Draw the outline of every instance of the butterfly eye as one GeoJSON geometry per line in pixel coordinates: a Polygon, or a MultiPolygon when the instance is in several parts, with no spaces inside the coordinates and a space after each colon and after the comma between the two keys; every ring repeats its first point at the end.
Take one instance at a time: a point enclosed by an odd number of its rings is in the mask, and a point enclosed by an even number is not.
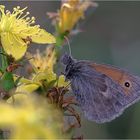
{"type": "Polygon", "coordinates": [[[124,84],[124,85],[126,88],[130,88],[131,86],[131,85],[130,81],[126,81],[124,84]]]}

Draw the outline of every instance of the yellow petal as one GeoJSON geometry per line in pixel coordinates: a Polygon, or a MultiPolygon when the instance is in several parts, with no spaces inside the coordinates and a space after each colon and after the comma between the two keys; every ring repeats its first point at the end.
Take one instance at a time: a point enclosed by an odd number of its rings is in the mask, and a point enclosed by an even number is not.
{"type": "Polygon", "coordinates": [[[59,87],[64,87],[68,86],[70,82],[66,81],[64,75],[60,75],[62,76],[59,76],[58,82],[55,84],[59,87]]]}
{"type": "Polygon", "coordinates": [[[66,31],[70,31],[73,25],[72,21],[71,21],[73,9],[69,4],[64,3],[61,8],[60,13],[60,20],[59,24],[60,28],[60,32],[62,33],[66,31]]]}
{"type": "Polygon", "coordinates": [[[48,84],[53,81],[56,80],[56,74],[51,71],[47,71],[49,72],[40,72],[34,76],[33,81],[33,82],[38,83],[43,80],[47,80],[47,82],[48,84]]]}
{"type": "Polygon", "coordinates": [[[30,84],[24,84],[20,86],[19,85],[16,91],[16,92],[20,93],[18,92],[25,93],[31,93],[36,90],[39,86],[40,85],[32,83],[30,84]]]}
{"type": "Polygon", "coordinates": [[[57,42],[56,41],[54,36],[42,29],[40,29],[40,31],[35,35],[33,35],[31,36],[32,42],[45,44],[48,43],[49,44],[57,42]]]}
{"type": "Polygon", "coordinates": [[[8,99],[6,102],[10,104],[12,104],[14,100],[14,102],[17,101],[21,100],[19,101],[28,100],[28,98],[27,94],[19,93],[17,94],[16,94],[9,98],[8,99]]]}
{"type": "Polygon", "coordinates": [[[13,76],[15,82],[17,80],[20,78],[19,83],[21,84],[25,83],[23,84],[28,84],[32,82],[33,81],[25,78],[26,77],[21,77],[15,74],[13,74],[14,78],[13,76]]]}
{"type": "Polygon", "coordinates": [[[23,57],[27,49],[27,46],[23,40],[19,37],[9,32],[2,32],[1,35],[1,39],[2,47],[3,47],[5,52],[9,55],[11,55],[17,60],[23,57]]]}

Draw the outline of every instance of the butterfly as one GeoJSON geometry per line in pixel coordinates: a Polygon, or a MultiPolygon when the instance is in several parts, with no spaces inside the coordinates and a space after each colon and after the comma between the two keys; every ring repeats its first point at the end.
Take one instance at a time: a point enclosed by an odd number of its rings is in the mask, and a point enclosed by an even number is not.
{"type": "Polygon", "coordinates": [[[61,62],[65,65],[65,69],[64,74],[66,78],[66,80],[70,80],[71,86],[71,88],[80,106],[84,113],[84,116],[89,120],[94,121],[98,123],[103,123],[112,121],[112,120],[121,115],[126,108],[140,100],[140,77],[131,74],[125,70],[113,66],[102,64],[97,64],[89,61],[83,60],[79,60],[73,59],[71,55],[67,54],[64,54],[61,58],[61,62]]]}

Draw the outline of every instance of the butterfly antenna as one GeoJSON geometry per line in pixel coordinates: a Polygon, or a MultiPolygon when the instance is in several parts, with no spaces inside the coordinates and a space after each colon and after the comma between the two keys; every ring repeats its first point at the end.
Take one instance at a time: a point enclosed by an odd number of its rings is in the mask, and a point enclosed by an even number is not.
{"type": "Polygon", "coordinates": [[[69,40],[65,35],[64,37],[67,42],[69,50],[69,54],[71,57],[72,54],[70,44],[69,40]]]}

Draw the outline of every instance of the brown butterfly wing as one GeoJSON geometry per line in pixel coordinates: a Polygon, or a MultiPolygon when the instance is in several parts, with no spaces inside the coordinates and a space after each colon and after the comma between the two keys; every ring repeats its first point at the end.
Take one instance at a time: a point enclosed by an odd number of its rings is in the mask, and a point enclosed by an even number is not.
{"type": "Polygon", "coordinates": [[[71,83],[72,89],[75,94],[77,101],[79,102],[86,117],[90,120],[97,121],[95,122],[102,123],[107,122],[112,120],[118,116],[122,113],[124,109],[131,105],[140,99],[140,78],[129,73],[125,70],[106,65],[102,65],[84,61],[80,61],[76,63],[75,62],[74,70],[78,72],[72,73],[76,75],[72,77],[72,81],[71,83]]]}
{"type": "Polygon", "coordinates": [[[93,63],[92,66],[96,71],[101,73],[104,74],[110,78],[115,82],[119,84],[123,89],[124,90],[124,94],[133,94],[131,93],[136,91],[133,91],[133,84],[132,86],[133,81],[136,77],[131,74],[125,70],[111,66],[103,64],[99,64],[93,63]]]}

